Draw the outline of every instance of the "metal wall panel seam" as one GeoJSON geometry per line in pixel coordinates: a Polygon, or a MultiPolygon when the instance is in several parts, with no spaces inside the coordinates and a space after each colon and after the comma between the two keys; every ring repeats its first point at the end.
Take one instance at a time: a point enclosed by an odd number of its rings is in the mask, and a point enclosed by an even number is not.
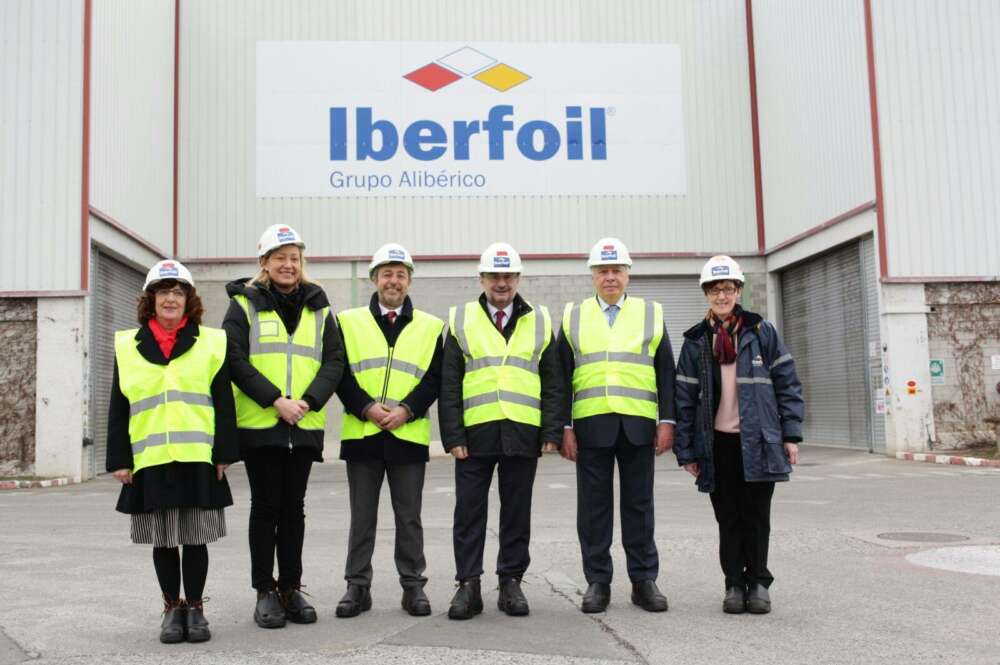
{"type": "Polygon", "coordinates": [[[81,256],[80,289],[86,292],[89,288],[89,269],[90,249],[89,226],[90,207],[89,202],[90,135],[90,94],[91,72],[92,30],[92,0],[84,0],[84,7],[83,80],[82,121],[82,171],[81,194],[81,237],[80,242],[81,256]]]}

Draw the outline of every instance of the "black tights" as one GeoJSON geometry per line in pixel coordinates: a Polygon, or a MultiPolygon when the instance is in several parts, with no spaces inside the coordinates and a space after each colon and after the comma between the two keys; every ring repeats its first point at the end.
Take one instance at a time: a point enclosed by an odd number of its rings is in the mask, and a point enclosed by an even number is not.
{"type": "Polygon", "coordinates": [[[179,598],[182,574],[185,593],[188,601],[201,600],[207,576],[209,559],[207,545],[184,545],[183,560],[183,568],[179,548],[153,547],[153,558],[154,566],[161,590],[168,600],[175,601],[179,598]]]}

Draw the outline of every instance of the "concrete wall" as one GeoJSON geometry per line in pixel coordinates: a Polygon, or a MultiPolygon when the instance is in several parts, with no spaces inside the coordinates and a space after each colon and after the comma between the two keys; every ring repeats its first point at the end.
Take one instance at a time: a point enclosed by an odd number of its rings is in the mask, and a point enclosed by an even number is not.
{"type": "Polygon", "coordinates": [[[947,448],[963,447],[979,441],[995,441],[994,427],[983,422],[986,416],[1000,416],[1000,397],[996,388],[1000,378],[1000,369],[993,369],[992,357],[1000,358],[1000,330],[995,323],[1000,320],[1000,283],[959,283],[953,284],[927,284],[926,300],[929,307],[928,326],[930,358],[944,361],[944,376],[941,384],[931,386],[937,439],[934,447],[947,448]]]}
{"type": "Polygon", "coordinates": [[[35,456],[35,403],[36,299],[0,299],[0,346],[4,353],[0,356],[0,476],[31,472],[35,456]]]}

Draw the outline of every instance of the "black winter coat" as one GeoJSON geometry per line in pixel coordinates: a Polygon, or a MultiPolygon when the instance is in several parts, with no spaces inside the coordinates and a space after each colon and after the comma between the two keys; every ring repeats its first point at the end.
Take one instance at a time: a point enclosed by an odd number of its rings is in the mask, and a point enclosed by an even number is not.
{"type": "MultiPolygon", "coordinates": [[[[742,456],[745,481],[787,481],[792,470],[782,443],[801,441],[801,426],[804,410],[801,385],[797,376],[794,362],[773,325],[752,312],[744,311],[742,331],[738,336],[736,366],[742,456]]],[[[698,463],[701,471],[695,483],[702,492],[715,491],[715,473],[713,455],[715,415],[719,404],[721,374],[712,352],[712,328],[703,321],[685,332],[677,374],[678,421],[674,449],[679,464],[698,463]]]]}
{"type": "MultiPolygon", "coordinates": [[[[465,357],[455,337],[449,334],[445,342],[441,394],[438,404],[442,443],[446,452],[457,446],[467,446],[471,456],[487,456],[498,455],[535,457],[540,455],[542,444],[546,442],[561,443],[563,425],[567,419],[562,371],[554,335],[539,360],[539,372],[541,380],[541,398],[542,426],[537,427],[508,420],[487,422],[466,428],[463,421],[463,402],[462,387],[465,371],[465,357]]],[[[509,341],[519,318],[531,312],[533,308],[519,295],[515,295],[512,316],[505,324],[502,334],[509,341]]],[[[486,295],[482,294],[479,299],[480,306],[488,313],[486,295]]]]}
{"type": "MultiPolygon", "coordinates": [[[[132,483],[122,485],[116,509],[120,512],[133,514],[174,507],[222,508],[233,503],[227,479],[218,480],[214,465],[195,462],[174,462],[142,469],[133,475],[132,483]]],[[[235,409],[228,364],[224,363],[213,379],[210,390],[215,414],[215,429],[213,449],[213,464],[230,464],[240,459],[235,419],[235,409]]],[[[128,431],[129,421],[129,402],[121,391],[117,361],[114,369],[109,408],[106,471],[133,468],[132,446],[128,431]]],[[[165,358],[148,325],[142,326],[137,333],[138,349],[143,358],[153,364],[166,365],[192,348],[197,341],[200,327],[189,321],[179,332],[169,360],[165,358]]]]}
{"type": "MultiPolygon", "coordinates": [[[[273,384],[250,363],[249,356],[250,325],[245,310],[232,299],[222,324],[228,336],[228,357],[233,383],[242,391],[263,408],[270,407],[284,392],[273,384]]],[[[226,287],[228,296],[245,295],[258,311],[277,310],[290,333],[297,324],[303,308],[315,311],[331,305],[319,284],[303,283],[296,297],[277,295],[264,285],[257,283],[250,287],[246,286],[248,279],[232,281],[226,287]]],[[[324,324],[322,361],[319,371],[302,396],[314,412],[322,409],[336,389],[344,372],[345,356],[342,342],[331,310],[324,324]]],[[[324,432],[320,430],[304,430],[280,420],[268,430],[239,429],[241,447],[250,449],[269,448],[301,448],[311,452],[315,461],[322,462],[324,432]]]]}
{"type": "MultiPolygon", "coordinates": [[[[380,431],[362,439],[341,440],[340,458],[346,461],[372,460],[393,463],[414,463],[427,462],[429,458],[428,446],[417,444],[397,438],[389,431],[380,431]]],[[[429,368],[418,384],[400,403],[411,411],[410,421],[425,416],[439,394],[441,385],[442,349],[438,339],[429,368]]],[[[348,365],[337,392],[346,411],[363,420],[365,411],[378,400],[359,386],[348,365]]],[[[369,308],[389,346],[394,346],[400,333],[413,320],[413,306],[409,296],[405,298],[400,314],[392,325],[381,313],[377,293],[372,293],[369,308]]],[[[343,332],[338,328],[343,347],[343,332]]]]}

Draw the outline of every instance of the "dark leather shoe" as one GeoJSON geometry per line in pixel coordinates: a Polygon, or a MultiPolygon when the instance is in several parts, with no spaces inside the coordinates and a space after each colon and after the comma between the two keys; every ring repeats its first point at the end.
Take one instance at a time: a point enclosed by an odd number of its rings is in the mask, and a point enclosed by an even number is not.
{"type": "Polygon", "coordinates": [[[483,611],[483,603],[481,594],[480,577],[466,579],[461,582],[451,601],[448,613],[449,619],[458,620],[467,620],[483,611]]]}
{"type": "Polygon", "coordinates": [[[278,592],[275,588],[267,591],[258,591],[257,596],[257,601],[254,613],[254,620],[259,627],[264,628],[283,628],[286,624],[286,615],[278,592]]]}
{"type": "Polygon", "coordinates": [[[653,580],[646,580],[638,582],[634,582],[632,592],[631,599],[632,603],[639,606],[643,609],[650,612],[662,612],[668,610],[668,604],[667,599],[659,590],[653,580]]]}
{"type": "Polygon", "coordinates": [[[723,603],[723,612],[730,614],[743,614],[746,610],[746,594],[744,589],[738,586],[728,587],[723,603]]]}
{"type": "Polygon", "coordinates": [[[510,578],[501,580],[499,588],[498,608],[510,616],[525,616],[529,614],[529,606],[526,598],[521,589],[521,578],[510,578]]]}
{"type": "Polygon", "coordinates": [[[771,604],[768,589],[758,584],[751,585],[747,598],[747,608],[750,613],[757,614],[765,614],[771,612],[771,604]]]}
{"type": "Polygon", "coordinates": [[[411,616],[426,616],[431,614],[431,607],[428,599],[421,587],[409,587],[404,589],[401,604],[402,608],[408,612],[411,616]]]}
{"type": "Polygon", "coordinates": [[[591,583],[584,594],[581,609],[583,613],[597,613],[605,611],[610,601],[610,585],[605,583],[591,583]]]}
{"type": "Polygon", "coordinates": [[[162,643],[170,644],[183,642],[185,638],[186,607],[180,599],[171,600],[164,598],[165,603],[159,638],[162,643]]]}
{"type": "Polygon", "coordinates": [[[211,633],[208,627],[209,623],[204,616],[203,607],[203,600],[189,600],[187,603],[186,622],[186,640],[193,643],[204,642],[211,639],[211,633]]]}
{"type": "Polygon", "coordinates": [[[317,614],[315,608],[309,604],[299,586],[295,586],[281,591],[281,599],[288,620],[299,624],[309,624],[317,622],[317,614]]]}
{"type": "Polygon", "coordinates": [[[342,618],[348,618],[358,616],[361,612],[370,610],[372,605],[372,601],[369,587],[362,586],[354,584],[348,584],[347,590],[339,602],[336,609],[336,616],[342,618]]]}

